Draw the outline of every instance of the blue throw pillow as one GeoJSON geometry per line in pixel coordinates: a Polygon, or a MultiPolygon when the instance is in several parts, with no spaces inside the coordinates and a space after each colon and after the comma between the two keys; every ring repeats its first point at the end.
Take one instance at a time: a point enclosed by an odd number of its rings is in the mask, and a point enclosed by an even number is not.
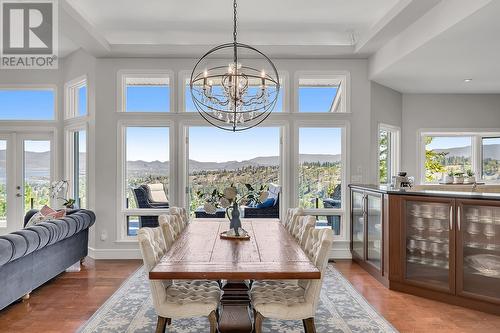
{"type": "Polygon", "coordinates": [[[274,206],[275,201],[276,200],[272,198],[268,198],[263,202],[258,204],[257,207],[258,208],[268,208],[274,206]]]}

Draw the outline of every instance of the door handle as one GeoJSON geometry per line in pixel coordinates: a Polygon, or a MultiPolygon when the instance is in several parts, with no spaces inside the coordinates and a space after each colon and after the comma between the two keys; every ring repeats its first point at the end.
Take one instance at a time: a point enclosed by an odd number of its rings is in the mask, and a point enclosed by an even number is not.
{"type": "Polygon", "coordinates": [[[450,207],[449,218],[449,229],[452,230],[453,230],[453,206],[450,207]]]}
{"type": "Polygon", "coordinates": [[[457,209],[457,221],[458,231],[460,231],[461,227],[461,208],[460,205],[457,209]]]}
{"type": "Polygon", "coordinates": [[[23,195],[19,193],[18,194],[17,192],[16,197],[22,197],[25,195],[23,195]]]}

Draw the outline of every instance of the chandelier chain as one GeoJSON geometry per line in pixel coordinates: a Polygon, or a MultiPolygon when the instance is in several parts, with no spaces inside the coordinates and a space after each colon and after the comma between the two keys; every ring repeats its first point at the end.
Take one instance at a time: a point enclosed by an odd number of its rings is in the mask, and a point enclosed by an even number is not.
{"type": "Polygon", "coordinates": [[[233,24],[234,22],[233,29],[233,39],[235,44],[237,41],[237,1],[235,0],[233,2],[234,13],[233,11],[233,24]]]}

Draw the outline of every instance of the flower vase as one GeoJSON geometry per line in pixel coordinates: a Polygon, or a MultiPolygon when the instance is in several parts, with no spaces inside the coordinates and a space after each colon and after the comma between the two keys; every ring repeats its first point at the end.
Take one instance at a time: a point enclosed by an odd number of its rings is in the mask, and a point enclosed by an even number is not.
{"type": "Polygon", "coordinates": [[[239,236],[239,231],[241,227],[240,213],[239,210],[238,203],[235,201],[232,206],[231,209],[230,225],[230,229],[233,229],[236,236],[239,236]]]}

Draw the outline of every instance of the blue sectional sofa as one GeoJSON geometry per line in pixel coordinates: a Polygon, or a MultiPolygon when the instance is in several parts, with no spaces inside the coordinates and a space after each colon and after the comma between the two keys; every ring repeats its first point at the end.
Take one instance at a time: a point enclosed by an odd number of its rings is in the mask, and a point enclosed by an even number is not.
{"type": "MultiPolygon", "coordinates": [[[[88,210],[77,210],[69,212],[63,219],[40,223],[0,237],[0,309],[4,308],[66,270],[88,254],[88,230],[95,222],[95,214],[88,210]]],[[[25,220],[25,225],[29,219],[30,211],[25,220]]]]}

